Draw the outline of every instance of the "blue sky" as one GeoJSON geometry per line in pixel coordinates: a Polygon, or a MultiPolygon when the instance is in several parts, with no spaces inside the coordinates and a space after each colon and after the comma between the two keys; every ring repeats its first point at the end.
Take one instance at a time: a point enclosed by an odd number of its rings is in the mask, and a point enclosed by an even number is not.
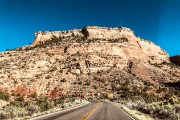
{"type": "Polygon", "coordinates": [[[104,26],[110,27],[123,26],[131,28],[136,34],[142,38],[153,41],[160,46],[165,50],[171,55],[180,54],[180,14],[180,0],[0,0],[0,51],[5,51],[3,50],[14,48],[32,43],[34,39],[34,32],[46,30],[50,31],[57,30],[64,30],[76,28],[81,28],[85,26],[91,25],[104,26]]]}

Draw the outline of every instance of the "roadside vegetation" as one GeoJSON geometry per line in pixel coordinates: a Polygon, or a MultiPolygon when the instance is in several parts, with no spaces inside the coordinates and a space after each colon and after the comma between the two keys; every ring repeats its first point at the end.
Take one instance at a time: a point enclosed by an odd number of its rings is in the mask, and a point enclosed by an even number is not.
{"type": "Polygon", "coordinates": [[[52,112],[55,112],[55,110],[64,109],[66,109],[73,106],[76,106],[82,102],[81,100],[71,99],[67,99],[60,97],[62,98],[49,99],[48,97],[44,96],[40,96],[32,95],[30,99],[27,101],[24,100],[24,97],[19,94],[15,96],[14,95],[14,100],[10,100],[5,96],[10,96],[10,95],[1,91],[0,93],[1,97],[2,100],[2,98],[5,100],[9,102],[9,104],[1,108],[0,109],[0,118],[1,120],[6,119],[10,119],[28,117],[29,115],[29,119],[31,116],[35,116],[45,114],[52,112]],[[49,111],[50,110],[52,111],[49,111]]]}

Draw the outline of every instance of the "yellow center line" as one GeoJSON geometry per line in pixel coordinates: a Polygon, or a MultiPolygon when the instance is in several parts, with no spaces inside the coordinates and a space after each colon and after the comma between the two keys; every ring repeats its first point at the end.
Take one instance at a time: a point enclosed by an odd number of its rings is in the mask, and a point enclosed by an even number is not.
{"type": "Polygon", "coordinates": [[[80,120],[87,120],[88,116],[89,116],[98,109],[101,105],[102,104],[97,104],[99,105],[95,105],[97,106],[82,117],[81,118],[80,120]]]}

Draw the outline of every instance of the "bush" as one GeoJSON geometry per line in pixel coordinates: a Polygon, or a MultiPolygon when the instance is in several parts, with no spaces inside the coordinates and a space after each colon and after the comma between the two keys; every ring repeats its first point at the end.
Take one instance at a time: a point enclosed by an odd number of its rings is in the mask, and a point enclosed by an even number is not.
{"type": "Polygon", "coordinates": [[[43,96],[40,96],[38,99],[38,103],[37,103],[41,110],[42,111],[46,111],[53,107],[51,103],[48,101],[47,97],[43,96]]]}
{"type": "Polygon", "coordinates": [[[11,101],[11,104],[16,106],[19,107],[24,107],[26,103],[25,104],[24,97],[22,95],[18,94],[18,96],[17,94],[14,101],[11,101]]]}
{"type": "Polygon", "coordinates": [[[10,97],[10,95],[9,94],[4,92],[1,90],[0,91],[0,99],[2,100],[9,101],[10,97]]]}
{"type": "Polygon", "coordinates": [[[27,106],[26,105],[26,110],[27,110],[30,116],[35,113],[39,112],[40,110],[40,108],[38,106],[31,103],[27,106]]]}
{"type": "Polygon", "coordinates": [[[34,93],[29,96],[32,98],[38,99],[37,98],[37,93],[34,93]]]}
{"type": "Polygon", "coordinates": [[[170,59],[171,63],[175,63],[173,64],[180,66],[180,55],[178,55],[170,57],[170,59]]]}
{"type": "Polygon", "coordinates": [[[60,104],[63,104],[64,102],[64,98],[62,97],[60,98],[58,98],[53,100],[54,104],[54,106],[56,106],[60,104]]]}
{"type": "Polygon", "coordinates": [[[42,111],[46,111],[50,109],[51,107],[52,109],[52,106],[49,101],[44,101],[40,103],[39,106],[41,110],[42,111]]]}

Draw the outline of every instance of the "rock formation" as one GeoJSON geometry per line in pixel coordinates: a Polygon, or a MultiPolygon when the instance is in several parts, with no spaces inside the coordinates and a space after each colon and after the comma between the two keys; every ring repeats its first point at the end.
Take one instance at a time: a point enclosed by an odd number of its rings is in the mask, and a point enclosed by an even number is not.
{"type": "Polygon", "coordinates": [[[91,52],[101,52],[106,54],[115,55],[121,57],[127,62],[128,59],[132,59],[135,58],[145,62],[159,63],[164,62],[169,62],[169,57],[167,53],[158,46],[153,43],[150,41],[141,40],[140,38],[135,36],[133,31],[128,28],[123,27],[111,28],[92,26],[88,26],[81,29],[77,29],[65,31],[47,32],[39,32],[35,33],[35,39],[32,45],[33,46],[34,46],[40,42],[42,42],[47,41],[53,37],[63,38],[67,41],[64,42],[73,42],[73,39],[75,39],[78,37],[88,40],[88,42],[84,42],[84,44],[83,45],[79,45],[75,43],[68,46],[67,53],[71,53],[69,54],[76,53],[78,50],[80,53],[91,52]],[[94,41],[98,41],[99,42],[94,42],[94,41]],[[91,43],[92,41],[92,44],[88,44],[91,43]]]}
{"type": "Polygon", "coordinates": [[[157,86],[151,89],[155,91],[159,88],[163,86],[163,83],[168,82],[178,81],[180,73],[179,68],[171,68],[168,54],[158,46],[153,43],[153,42],[141,39],[135,36],[133,31],[128,28],[122,27],[110,28],[93,26],[89,26],[82,29],[77,29],[64,31],[46,32],[36,32],[34,41],[31,45],[17,49],[13,51],[7,51],[3,53],[0,53],[0,88],[10,93],[19,93],[25,96],[35,93],[48,96],[52,98],[55,97],[67,96],[91,98],[98,97],[98,95],[107,92],[113,93],[117,97],[121,96],[125,93],[114,92],[115,87],[123,85],[130,82],[129,87],[132,87],[128,90],[139,88],[144,89],[145,82],[157,86]]]}

